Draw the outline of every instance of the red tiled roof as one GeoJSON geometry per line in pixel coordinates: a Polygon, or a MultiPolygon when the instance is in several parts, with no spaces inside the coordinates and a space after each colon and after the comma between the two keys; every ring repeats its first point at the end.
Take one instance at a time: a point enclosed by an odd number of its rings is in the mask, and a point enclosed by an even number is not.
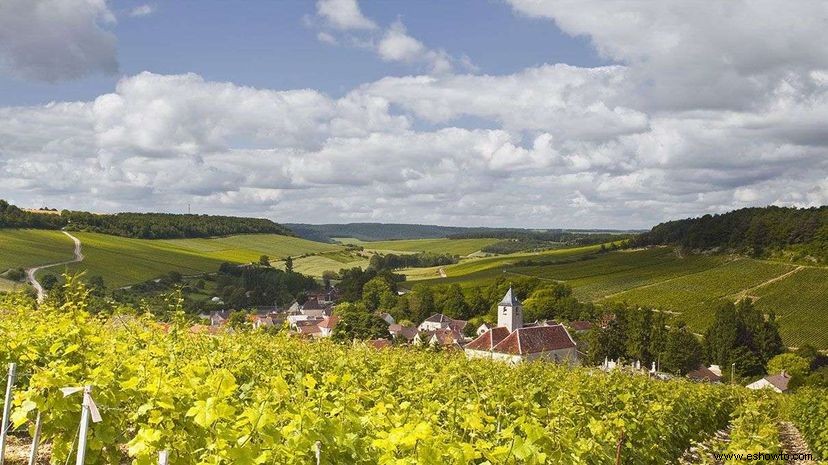
{"type": "Polygon", "coordinates": [[[320,333],[321,331],[318,325],[302,325],[297,327],[297,329],[298,333],[303,334],[313,334],[320,333]]]}
{"type": "Polygon", "coordinates": [[[523,355],[577,347],[569,335],[565,328],[561,325],[551,325],[549,326],[539,326],[517,329],[495,346],[492,350],[497,352],[515,355],[523,355]]]}
{"type": "Polygon", "coordinates": [[[429,317],[424,321],[427,322],[437,322],[435,323],[451,322],[452,320],[448,317],[443,314],[438,313],[429,317]]]}
{"type": "Polygon", "coordinates": [[[339,316],[332,316],[328,317],[325,317],[318,325],[319,328],[332,329],[335,327],[339,320],[339,316]]]}
{"type": "Polygon", "coordinates": [[[377,339],[375,340],[369,341],[369,344],[376,349],[382,349],[387,348],[392,346],[392,342],[386,339],[377,339]]]}
{"type": "Polygon", "coordinates": [[[448,327],[452,329],[457,331],[462,332],[465,327],[467,326],[468,322],[469,321],[461,320],[451,320],[449,323],[448,327]]]}
{"type": "Polygon", "coordinates": [[[504,339],[509,336],[509,330],[505,327],[496,327],[487,331],[466,345],[465,348],[484,351],[488,351],[495,347],[500,342],[504,339]]]}

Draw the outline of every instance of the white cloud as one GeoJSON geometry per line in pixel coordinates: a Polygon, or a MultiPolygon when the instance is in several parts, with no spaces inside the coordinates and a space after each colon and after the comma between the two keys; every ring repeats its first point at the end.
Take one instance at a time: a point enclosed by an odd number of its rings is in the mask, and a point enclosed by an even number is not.
{"type": "Polygon", "coordinates": [[[0,71],[27,79],[51,82],[75,79],[94,73],[112,74],[118,70],[116,51],[116,37],[106,28],[115,22],[115,18],[104,0],[3,0],[0,4],[0,71]]]}
{"type": "Polygon", "coordinates": [[[428,49],[422,42],[408,35],[405,26],[399,21],[395,21],[387,30],[377,46],[377,52],[382,59],[388,61],[395,61],[412,64],[425,64],[432,73],[440,74],[452,71],[453,66],[452,59],[445,51],[428,49]]]}
{"type": "Polygon", "coordinates": [[[363,15],[356,0],[318,0],[316,6],[318,15],[324,18],[328,24],[337,29],[344,30],[367,30],[376,29],[377,25],[374,22],[363,15]]]}
{"type": "Polygon", "coordinates": [[[550,19],[567,34],[587,36],[603,55],[621,63],[629,64],[641,86],[638,93],[651,107],[683,109],[698,108],[745,109],[764,104],[770,92],[779,82],[793,75],[807,75],[809,70],[828,68],[828,49],[822,45],[828,42],[828,4],[818,0],[783,2],[744,0],[707,3],[678,0],[666,0],[655,3],[643,0],[609,2],[594,0],[581,1],[561,0],[508,0],[518,12],[530,16],[550,19]]]}
{"type": "Polygon", "coordinates": [[[156,11],[156,7],[154,5],[146,4],[142,4],[134,8],[129,12],[129,16],[134,17],[140,17],[147,16],[152,14],[156,11]]]}

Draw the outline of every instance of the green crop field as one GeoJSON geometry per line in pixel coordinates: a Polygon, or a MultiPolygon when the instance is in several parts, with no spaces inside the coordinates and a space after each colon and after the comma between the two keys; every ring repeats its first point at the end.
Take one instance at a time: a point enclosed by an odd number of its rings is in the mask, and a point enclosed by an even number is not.
{"type": "Polygon", "coordinates": [[[744,290],[752,288],[792,270],[793,266],[741,258],[729,261],[721,265],[699,272],[661,281],[653,284],[632,289],[612,296],[609,301],[624,301],[640,305],[650,306],[659,310],[678,313],[694,330],[701,332],[711,323],[714,309],[721,299],[733,296],[733,299],[744,290]]]}
{"type": "Polygon", "coordinates": [[[396,240],[382,241],[362,241],[351,238],[336,238],[336,240],[344,244],[350,244],[362,246],[366,249],[387,252],[412,253],[423,252],[464,256],[474,253],[486,246],[499,242],[499,239],[490,238],[456,239],[441,238],[437,239],[396,240]]]}
{"type": "Polygon", "coordinates": [[[216,238],[177,239],[157,241],[180,249],[223,261],[244,263],[257,261],[261,255],[267,255],[272,259],[278,259],[290,256],[296,257],[302,255],[341,250],[340,246],[311,241],[295,237],[270,234],[250,234],[216,238]]]}
{"type": "Polygon", "coordinates": [[[828,348],[828,279],[828,268],[802,268],[781,280],[773,282],[752,291],[751,295],[757,298],[756,306],[766,313],[772,311],[776,313],[783,338],[788,345],[797,346],[806,343],[822,348],[828,348]]]}
{"type": "MultiPolygon", "coordinates": [[[[321,277],[325,271],[330,271],[337,272],[341,269],[359,267],[364,268],[368,266],[369,260],[367,256],[352,252],[342,251],[329,252],[293,259],[293,265],[294,271],[316,277],[321,277]]],[[[272,266],[284,268],[284,261],[274,262],[272,266]]]]}
{"type": "Polygon", "coordinates": [[[88,274],[102,276],[108,287],[119,287],[154,278],[170,271],[177,271],[185,275],[216,271],[222,262],[243,263],[257,261],[262,254],[275,258],[294,256],[328,250],[339,250],[337,246],[323,244],[292,237],[266,234],[242,235],[221,238],[199,239],[151,240],[128,238],[92,233],[74,233],[81,240],[85,261],[70,266],[70,270],[87,270],[88,274]]]}
{"type": "Polygon", "coordinates": [[[33,266],[70,260],[73,256],[73,245],[72,240],[59,231],[36,230],[26,229],[1,229],[0,234],[0,273],[11,268],[25,268],[33,266]]]}

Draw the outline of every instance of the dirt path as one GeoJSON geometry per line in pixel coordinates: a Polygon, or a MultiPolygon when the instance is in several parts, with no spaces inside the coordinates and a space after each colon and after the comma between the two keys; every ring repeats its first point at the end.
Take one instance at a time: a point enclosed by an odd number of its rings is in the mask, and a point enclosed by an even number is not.
{"type": "Polygon", "coordinates": [[[743,290],[735,294],[733,294],[729,297],[736,297],[732,299],[737,301],[749,296],[755,290],[765,286],[784,279],[800,271],[806,267],[800,265],[792,270],[770,279],[753,287],[743,290]]]}
{"type": "Polygon", "coordinates": [[[446,278],[447,276],[447,275],[443,267],[440,267],[438,271],[441,278],[446,278]]]}
{"type": "MultiPolygon", "coordinates": [[[[803,438],[797,427],[789,422],[783,421],[778,424],[780,442],[781,442],[784,453],[797,456],[806,456],[811,454],[810,448],[803,438]]],[[[816,465],[817,461],[800,459],[792,459],[787,461],[787,465],[816,465]]]]}
{"type": "Polygon", "coordinates": [[[70,264],[82,261],[84,257],[81,250],[81,243],[79,239],[64,230],[63,233],[71,239],[74,243],[74,256],[72,260],[38,266],[32,268],[26,269],[27,281],[33,286],[37,293],[37,300],[39,304],[45,299],[45,291],[40,283],[36,280],[36,275],[40,270],[52,267],[70,264]]]}

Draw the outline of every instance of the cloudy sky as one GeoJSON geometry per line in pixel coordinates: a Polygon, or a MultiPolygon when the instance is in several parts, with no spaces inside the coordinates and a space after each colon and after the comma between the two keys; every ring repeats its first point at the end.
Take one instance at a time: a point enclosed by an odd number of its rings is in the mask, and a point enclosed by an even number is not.
{"type": "Polygon", "coordinates": [[[187,211],[267,217],[282,222],[339,222],[368,221],[498,226],[641,228],[670,219],[767,204],[810,206],[828,204],[828,5],[823,1],[638,1],[546,0],[366,1],[347,0],[234,2],[212,1],[0,0],[0,197],[22,206],[67,208],[97,211],[187,211]]]}

